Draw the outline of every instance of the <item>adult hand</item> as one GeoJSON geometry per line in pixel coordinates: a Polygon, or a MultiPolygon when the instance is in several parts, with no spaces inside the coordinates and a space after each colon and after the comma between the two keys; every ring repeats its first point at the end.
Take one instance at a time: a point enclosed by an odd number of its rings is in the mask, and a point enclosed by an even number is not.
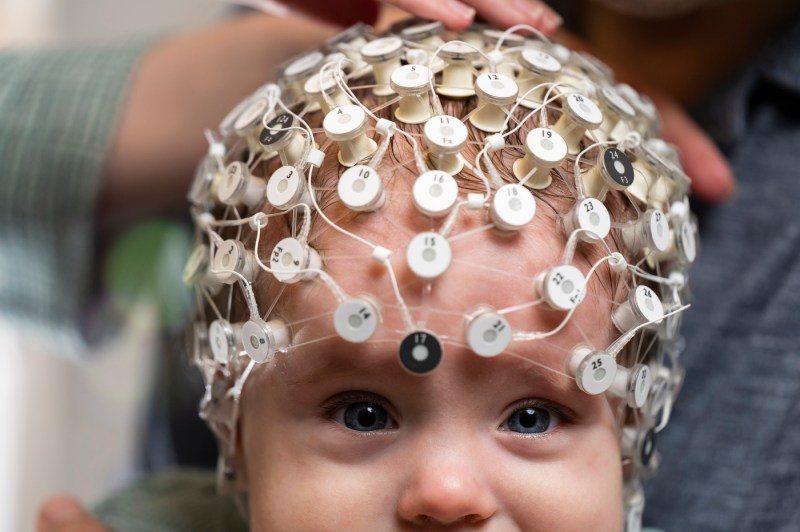
{"type": "Polygon", "coordinates": [[[641,82],[636,75],[610,57],[598,53],[585,41],[572,34],[561,31],[557,37],[574,50],[585,50],[595,55],[613,69],[617,78],[629,84],[652,99],[660,113],[662,124],[662,139],[676,146],[680,154],[684,171],[692,180],[692,192],[696,198],[709,202],[719,202],[725,200],[734,192],[735,186],[733,173],[725,157],[707,133],[695,123],[682,106],[672,98],[653,87],[641,82]]]}
{"type": "Polygon", "coordinates": [[[664,140],[678,147],[685,173],[692,178],[692,191],[695,197],[708,202],[720,202],[731,196],[735,189],[735,183],[733,173],[726,159],[713,141],[692,119],[681,106],[669,97],[654,92],[650,93],[645,88],[641,90],[652,98],[660,113],[663,127],[662,136],[664,140]]]}
{"type": "Polygon", "coordinates": [[[36,532],[107,532],[107,529],[92,516],[74,499],[65,495],[58,495],[50,498],[40,507],[36,527],[36,532]]]}
{"type": "MultiPolygon", "coordinates": [[[[456,30],[463,30],[471,24],[477,14],[494,24],[503,28],[518,24],[528,24],[546,33],[553,33],[561,24],[562,18],[541,0],[384,0],[384,3],[393,5],[413,15],[443,22],[447,27],[456,30]]],[[[327,22],[345,26],[361,21],[373,24],[377,18],[379,7],[378,0],[333,0],[326,2],[314,0],[245,0],[250,5],[265,5],[278,1],[303,13],[327,22]]]]}

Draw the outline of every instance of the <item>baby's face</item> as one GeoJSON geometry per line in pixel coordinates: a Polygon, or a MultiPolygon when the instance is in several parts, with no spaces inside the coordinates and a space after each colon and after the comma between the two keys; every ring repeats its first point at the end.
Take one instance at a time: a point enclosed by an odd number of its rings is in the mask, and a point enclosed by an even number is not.
{"type": "MultiPolygon", "coordinates": [[[[482,359],[464,345],[464,313],[483,303],[498,309],[531,301],[532,274],[558,263],[563,247],[551,220],[511,238],[501,238],[486,230],[452,242],[454,263],[428,290],[404,265],[405,245],[414,233],[432,228],[420,214],[395,209],[356,226],[359,234],[394,249],[393,262],[402,294],[416,323],[442,338],[445,352],[441,364],[428,376],[407,374],[398,361],[399,342],[407,333],[385,269],[369,260],[369,249],[328,229],[320,240],[326,270],[349,294],[374,293],[383,304],[383,324],[372,340],[362,344],[347,343],[336,336],[330,315],[337,301],[319,284],[294,285],[283,301],[283,317],[293,324],[293,348],[271,365],[259,368],[246,384],[242,407],[242,443],[248,486],[253,531],[357,531],[466,529],[618,532],[621,528],[622,470],[614,416],[605,398],[584,394],[564,372],[569,349],[581,342],[604,348],[611,338],[607,289],[593,281],[585,301],[564,331],[544,341],[512,343],[507,353],[482,359]],[[321,317],[298,323],[304,317],[321,317]]],[[[507,315],[515,330],[551,330],[565,315],[539,305],[507,315]]],[[[455,227],[452,237],[486,222],[475,214],[455,227]]]]}

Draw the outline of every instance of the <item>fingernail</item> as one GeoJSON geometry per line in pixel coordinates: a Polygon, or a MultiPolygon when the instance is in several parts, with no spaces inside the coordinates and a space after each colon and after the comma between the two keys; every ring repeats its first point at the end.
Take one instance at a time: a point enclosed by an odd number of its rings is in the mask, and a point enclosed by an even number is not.
{"type": "Polygon", "coordinates": [[[58,498],[52,499],[46,503],[42,509],[41,514],[46,523],[53,525],[59,525],[69,523],[79,519],[85,514],[80,505],[71,499],[65,498],[58,498]]]}
{"type": "Polygon", "coordinates": [[[542,30],[546,33],[551,33],[557,29],[561,26],[563,22],[563,18],[559,14],[552,10],[547,8],[543,11],[541,20],[542,30]]]}
{"type": "Polygon", "coordinates": [[[469,21],[473,20],[476,14],[476,10],[473,8],[457,0],[448,0],[448,9],[457,14],[461,18],[469,21]]]}

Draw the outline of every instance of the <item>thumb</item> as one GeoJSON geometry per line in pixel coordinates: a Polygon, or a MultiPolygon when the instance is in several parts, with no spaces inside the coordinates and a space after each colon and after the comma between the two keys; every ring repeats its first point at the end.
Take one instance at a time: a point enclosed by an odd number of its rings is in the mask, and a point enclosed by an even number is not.
{"type": "Polygon", "coordinates": [[[105,527],[85,510],[76,500],[66,495],[59,495],[50,498],[39,509],[36,528],[37,532],[108,532],[105,527]]]}

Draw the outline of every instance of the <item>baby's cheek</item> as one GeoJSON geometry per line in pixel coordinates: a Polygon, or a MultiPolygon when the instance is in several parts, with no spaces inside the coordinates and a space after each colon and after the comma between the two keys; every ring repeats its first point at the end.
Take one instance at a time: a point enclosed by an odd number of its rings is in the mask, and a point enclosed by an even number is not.
{"type": "Polygon", "coordinates": [[[251,529],[255,531],[282,531],[311,530],[323,532],[373,530],[381,523],[387,523],[390,513],[391,503],[386,479],[381,480],[381,475],[365,474],[358,467],[324,464],[311,458],[304,459],[301,450],[296,448],[294,453],[283,453],[273,454],[267,459],[283,461],[268,464],[256,473],[256,478],[251,479],[250,507],[251,529]]]}

